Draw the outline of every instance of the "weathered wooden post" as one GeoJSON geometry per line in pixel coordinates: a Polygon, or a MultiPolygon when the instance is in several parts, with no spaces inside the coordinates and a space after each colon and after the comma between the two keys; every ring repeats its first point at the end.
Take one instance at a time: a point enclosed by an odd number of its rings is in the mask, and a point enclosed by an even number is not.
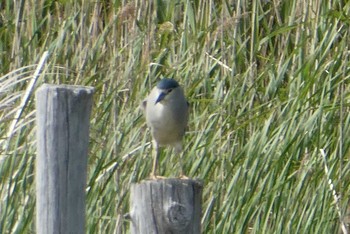
{"type": "Polygon", "coordinates": [[[164,234],[170,233],[173,234],[199,234],[201,231],[201,210],[202,184],[200,181],[189,179],[175,179],[146,180],[131,186],[130,207],[129,217],[131,222],[131,234],[153,234],[155,233],[164,234]]]}
{"type": "Polygon", "coordinates": [[[36,233],[40,234],[67,233],[81,234],[85,233],[85,194],[87,163],[87,159],[89,136],[89,121],[92,103],[93,88],[80,86],[52,85],[43,84],[36,93],[36,101],[37,147],[36,170],[36,233]]]}

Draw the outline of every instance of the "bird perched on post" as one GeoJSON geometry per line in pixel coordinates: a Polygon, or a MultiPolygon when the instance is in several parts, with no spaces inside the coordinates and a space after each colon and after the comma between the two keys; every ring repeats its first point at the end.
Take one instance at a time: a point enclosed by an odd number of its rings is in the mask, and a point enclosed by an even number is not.
{"type": "Polygon", "coordinates": [[[153,166],[151,174],[151,178],[156,178],[157,174],[156,172],[158,163],[159,151],[159,146],[170,146],[175,149],[175,153],[180,156],[181,168],[181,177],[184,176],[182,164],[182,141],[188,121],[189,110],[189,106],[184,94],[183,90],[178,83],[178,82],[173,79],[164,78],[158,82],[146,99],[142,102],[141,106],[145,115],[147,124],[151,132],[153,140],[153,145],[155,149],[153,162],[153,166]]]}

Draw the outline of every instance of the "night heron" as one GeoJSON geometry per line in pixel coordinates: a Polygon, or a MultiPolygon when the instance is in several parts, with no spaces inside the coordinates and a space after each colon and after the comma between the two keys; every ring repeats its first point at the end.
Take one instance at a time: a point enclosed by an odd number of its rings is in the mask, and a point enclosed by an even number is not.
{"type": "Polygon", "coordinates": [[[159,146],[170,146],[174,148],[176,154],[180,156],[181,177],[184,177],[182,159],[183,150],[182,143],[182,139],[184,136],[188,121],[189,109],[188,103],[184,95],[183,89],[179,86],[178,82],[173,79],[164,78],[158,82],[146,99],[143,101],[141,106],[145,115],[147,124],[150,129],[153,139],[153,143],[154,151],[153,166],[151,174],[151,178],[156,178],[157,174],[156,172],[158,163],[159,151],[159,146]]]}

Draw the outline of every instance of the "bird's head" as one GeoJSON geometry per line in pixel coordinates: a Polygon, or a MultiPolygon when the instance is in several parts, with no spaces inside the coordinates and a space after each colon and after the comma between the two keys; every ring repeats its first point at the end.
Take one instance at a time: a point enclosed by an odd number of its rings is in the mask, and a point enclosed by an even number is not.
{"type": "Polygon", "coordinates": [[[164,78],[157,83],[157,88],[159,91],[159,95],[157,99],[156,100],[155,104],[162,101],[168,95],[170,95],[173,90],[178,88],[179,86],[178,82],[173,79],[165,78],[164,78]]]}

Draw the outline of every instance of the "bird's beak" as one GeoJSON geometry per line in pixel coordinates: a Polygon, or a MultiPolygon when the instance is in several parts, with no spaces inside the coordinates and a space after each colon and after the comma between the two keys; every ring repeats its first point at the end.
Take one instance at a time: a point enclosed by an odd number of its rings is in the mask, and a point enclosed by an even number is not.
{"type": "Polygon", "coordinates": [[[155,103],[156,104],[164,99],[167,94],[168,93],[161,92],[158,97],[155,103]]]}

